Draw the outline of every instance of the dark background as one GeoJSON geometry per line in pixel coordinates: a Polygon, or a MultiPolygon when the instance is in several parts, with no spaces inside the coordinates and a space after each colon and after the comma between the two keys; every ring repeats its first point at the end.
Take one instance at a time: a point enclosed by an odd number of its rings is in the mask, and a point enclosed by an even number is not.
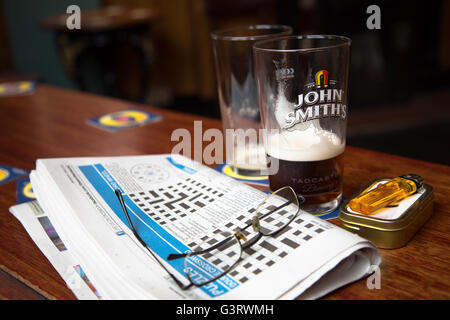
{"type": "Polygon", "coordinates": [[[348,144],[361,147],[450,165],[449,139],[450,133],[450,1],[440,0],[417,1],[309,0],[292,1],[272,0],[94,0],[0,0],[0,80],[15,77],[34,78],[43,83],[115,97],[170,109],[185,111],[211,117],[220,117],[209,33],[213,30],[235,26],[265,23],[277,23],[293,26],[295,34],[314,33],[346,35],[352,39],[352,59],[350,80],[348,144]],[[65,13],[67,6],[76,3],[82,10],[107,8],[113,6],[144,8],[158,12],[158,17],[141,26],[118,25],[114,19],[108,22],[113,27],[108,31],[83,30],[83,37],[71,34],[65,38],[55,24],[45,24],[44,20],[52,15],[65,13]],[[381,10],[381,30],[369,30],[366,25],[368,5],[377,4],[381,10]],[[70,41],[79,41],[84,44],[82,49],[69,45],[70,41]],[[147,46],[146,56],[142,54],[141,46],[147,46]],[[67,66],[67,58],[73,65],[72,71],[67,66]]]}

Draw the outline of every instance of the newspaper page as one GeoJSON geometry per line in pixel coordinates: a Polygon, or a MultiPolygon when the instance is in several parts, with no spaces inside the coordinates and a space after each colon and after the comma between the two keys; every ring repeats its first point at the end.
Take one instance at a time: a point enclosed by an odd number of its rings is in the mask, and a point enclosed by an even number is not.
{"type": "Polygon", "coordinates": [[[10,208],[10,212],[20,221],[32,239],[55,268],[78,299],[83,300],[94,300],[101,299],[101,295],[85,274],[80,264],[76,262],[60,238],[50,220],[39,205],[37,201],[30,201],[10,208]]]}
{"type": "MultiPolygon", "coordinates": [[[[291,299],[305,293],[305,298],[317,298],[343,285],[367,275],[372,265],[378,265],[381,261],[379,253],[370,242],[318,218],[301,211],[295,220],[281,233],[274,237],[264,237],[242,255],[242,259],[232,271],[211,284],[182,291],[133,235],[114,191],[118,189],[122,194],[128,211],[135,221],[137,231],[154,253],[181,282],[188,283],[183,259],[167,261],[168,254],[189,252],[207,239],[221,240],[218,236],[221,232],[234,230],[248,224],[256,207],[268,195],[184,157],[171,155],[125,157],[45,159],[37,161],[37,169],[30,174],[34,193],[74,258],[81,263],[86,274],[105,299],[291,299]]],[[[200,261],[196,268],[199,277],[207,273],[219,273],[222,261],[218,260],[213,263],[200,261]]]]}

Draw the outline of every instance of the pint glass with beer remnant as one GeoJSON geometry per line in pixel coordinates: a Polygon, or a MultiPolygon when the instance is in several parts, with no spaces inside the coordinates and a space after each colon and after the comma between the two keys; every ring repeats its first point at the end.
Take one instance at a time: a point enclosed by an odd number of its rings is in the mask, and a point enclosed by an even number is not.
{"type": "Polygon", "coordinates": [[[255,79],[252,46],[256,41],[289,35],[293,32],[291,27],[280,25],[253,25],[215,31],[211,34],[215,61],[215,68],[217,76],[218,93],[223,127],[226,138],[226,145],[227,161],[236,173],[251,176],[266,175],[266,160],[264,152],[264,147],[261,141],[259,131],[261,127],[257,88],[255,79]]]}
{"type": "Polygon", "coordinates": [[[279,168],[269,174],[270,189],[275,190],[288,184],[306,201],[301,208],[313,214],[320,214],[334,211],[339,204],[342,196],[343,163],[342,158],[346,143],[347,97],[351,40],[341,36],[319,35],[308,35],[306,36],[292,36],[258,42],[254,46],[255,66],[262,120],[265,131],[265,150],[272,167],[279,168]],[[274,161],[277,165],[273,166],[274,161]]]}

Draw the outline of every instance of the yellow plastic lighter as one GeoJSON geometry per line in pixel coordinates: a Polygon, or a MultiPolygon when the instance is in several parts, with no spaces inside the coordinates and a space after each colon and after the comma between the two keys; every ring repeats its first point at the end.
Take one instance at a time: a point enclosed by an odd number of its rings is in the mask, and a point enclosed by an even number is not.
{"type": "Polygon", "coordinates": [[[407,174],[392,179],[384,183],[379,184],[374,188],[370,190],[366,190],[357,197],[349,201],[349,206],[352,210],[366,215],[370,215],[374,213],[378,210],[397,203],[416,192],[421,187],[424,180],[422,177],[414,174],[407,174]]]}

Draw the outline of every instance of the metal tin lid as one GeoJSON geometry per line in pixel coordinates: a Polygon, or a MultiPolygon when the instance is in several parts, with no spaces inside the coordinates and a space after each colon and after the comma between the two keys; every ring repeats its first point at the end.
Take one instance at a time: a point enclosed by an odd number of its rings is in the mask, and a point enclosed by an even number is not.
{"type": "MultiPolygon", "coordinates": [[[[348,204],[352,198],[342,204],[340,208],[339,218],[341,223],[341,227],[371,241],[380,248],[392,249],[401,247],[407,244],[414,235],[428,219],[431,215],[433,210],[433,187],[422,182],[422,187],[418,190],[420,196],[409,199],[413,202],[404,208],[404,212],[399,215],[397,219],[383,219],[356,213],[349,211],[348,204]]],[[[364,188],[353,196],[356,197],[370,187],[383,180],[389,180],[392,178],[380,178],[371,182],[364,188]]]]}
{"type": "Polygon", "coordinates": [[[382,219],[367,215],[350,212],[348,209],[348,204],[351,199],[360,195],[364,190],[381,181],[390,179],[392,178],[379,178],[371,182],[351,198],[344,202],[343,203],[340,208],[339,218],[342,222],[349,223],[353,225],[357,225],[369,227],[375,229],[387,231],[394,231],[407,228],[409,224],[413,222],[416,216],[420,214],[420,208],[424,206],[427,202],[432,200],[434,196],[433,193],[433,187],[427,184],[423,183],[420,189],[422,194],[420,196],[398,219],[382,219]]]}

